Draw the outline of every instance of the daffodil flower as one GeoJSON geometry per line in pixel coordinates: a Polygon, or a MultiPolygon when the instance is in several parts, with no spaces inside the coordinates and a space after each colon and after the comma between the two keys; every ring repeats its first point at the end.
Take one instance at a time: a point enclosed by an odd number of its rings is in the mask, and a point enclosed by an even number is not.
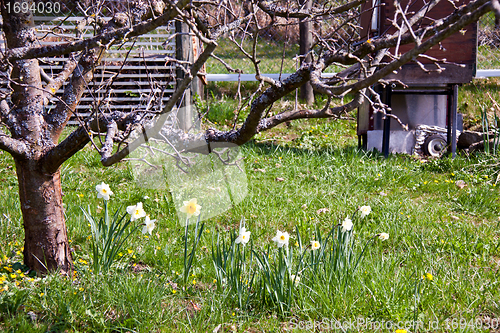
{"type": "Polygon", "coordinates": [[[350,231],[352,229],[353,225],[352,220],[348,218],[347,218],[342,222],[341,226],[342,228],[342,232],[350,231]]]}
{"type": "Polygon", "coordinates": [[[361,211],[361,218],[362,218],[368,215],[371,211],[371,207],[369,206],[362,206],[358,209],[361,211]]]}
{"type": "Polygon", "coordinates": [[[145,224],[142,230],[143,235],[144,234],[149,233],[151,236],[153,230],[155,226],[156,219],[151,221],[149,216],[146,216],[145,220],[145,224]]]}
{"type": "Polygon", "coordinates": [[[96,190],[98,193],[97,197],[100,198],[102,198],[107,201],[108,200],[110,199],[110,195],[112,195],[114,194],[110,189],[109,185],[102,182],[102,183],[96,186],[96,190]]]}
{"type": "Polygon", "coordinates": [[[389,234],[385,233],[380,233],[379,235],[378,233],[378,238],[383,241],[387,240],[389,238],[389,234]]]}
{"type": "Polygon", "coordinates": [[[288,246],[289,238],[289,234],[286,232],[282,232],[279,230],[277,230],[277,232],[276,236],[272,239],[277,245],[280,249],[284,245],[288,246]]]}
{"type": "Polygon", "coordinates": [[[313,241],[315,240],[311,241],[311,248],[313,251],[319,249],[321,246],[319,242],[317,241],[313,241]]]}
{"type": "Polygon", "coordinates": [[[194,216],[198,216],[200,213],[201,206],[197,204],[197,199],[195,198],[190,199],[192,200],[187,201],[183,201],[183,205],[180,209],[180,211],[187,214],[187,218],[189,218],[194,215],[194,216]]]}
{"type": "Polygon", "coordinates": [[[293,283],[294,281],[295,286],[298,286],[300,282],[300,277],[292,274],[291,276],[290,274],[290,278],[293,283]]]}
{"type": "Polygon", "coordinates": [[[235,242],[236,244],[240,244],[240,243],[244,245],[249,242],[251,232],[246,230],[246,228],[245,227],[241,227],[239,231],[239,235],[236,239],[235,242]]]}
{"type": "Polygon", "coordinates": [[[131,214],[131,221],[134,221],[138,219],[146,216],[146,212],[144,210],[142,206],[142,202],[140,202],[136,204],[138,205],[132,206],[128,206],[127,209],[126,208],[128,214],[131,214]]]}

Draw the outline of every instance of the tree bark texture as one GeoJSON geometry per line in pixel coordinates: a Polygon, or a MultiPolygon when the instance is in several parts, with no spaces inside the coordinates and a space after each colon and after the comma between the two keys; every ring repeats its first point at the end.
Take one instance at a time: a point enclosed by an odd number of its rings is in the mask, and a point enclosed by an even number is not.
{"type": "MultiPolygon", "coordinates": [[[[313,60],[309,53],[311,49],[312,43],[311,23],[309,17],[301,20],[299,24],[300,46],[301,63],[304,62],[309,63],[313,60]]],[[[308,82],[301,86],[300,91],[300,99],[304,101],[308,105],[312,105],[314,102],[314,95],[313,88],[310,82],[308,82]]],[[[312,5],[312,0],[301,0],[301,5],[307,10],[311,9],[312,5]]]]}
{"type": "Polygon", "coordinates": [[[16,159],[15,163],[19,186],[19,193],[25,233],[24,261],[27,266],[39,272],[53,271],[59,268],[64,274],[72,269],[72,261],[69,248],[65,223],[60,176],[59,170],[54,173],[44,173],[36,161],[16,159]]]}
{"type": "MultiPolygon", "coordinates": [[[[60,173],[58,168],[50,172],[45,172],[42,159],[46,152],[55,146],[58,142],[53,140],[49,127],[44,117],[44,92],[40,75],[40,67],[37,59],[23,59],[11,61],[12,69],[10,74],[11,80],[10,85],[13,91],[11,97],[8,127],[13,139],[24,146],[23,153],[14,156],[19,187],[19,194],[25,233],[24,261],[27,266],[39,272],[53,271],[59,268],[64,274],[73,268],[67,237],[61,191],[60,173]]],[[[15,11],[9,12],[7,8],[14,8],[15,4],[27,3],[30,9],[33,2],[26,0],[9,0],[10,7],[6,6],[7,1],[0,1],[2,10],[3,26],[8,48],[27,47],[34,47],[36,43],[32,12],[15,11]]]]}
{"type": "MultiPolygon", "coordinates": [[[[185,22],[176,21],[175,25],[177,34],[176,39],[176,59],[182,61],[193,62],[192,46],[191,44],[192,40],[189,28],[185,22]]],[[[192,100],[191,89],[186,89],[181,102],[178,106],[178,113],[177,115],[180,128],[186,131],[192,126],[192,119],[193,115],[192,108],[192,100]]],[[[183,70],[179,67],[176,71],[177,86],[183,80],[185,75],[183,70]]],[[[191,81],[191,85],[195,84],[191,81]]]]}

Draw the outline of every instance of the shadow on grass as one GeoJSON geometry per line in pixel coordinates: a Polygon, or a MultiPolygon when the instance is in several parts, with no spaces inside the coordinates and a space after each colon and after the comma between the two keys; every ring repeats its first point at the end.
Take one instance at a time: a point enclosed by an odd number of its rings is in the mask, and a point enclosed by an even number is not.
{"type": "Polygon", "coordinates": [[[253,140],[246,144],[249,149],[259,150],[259,154],[270,156],[274,154],[278,151],[288,151],[296,156],[308,156],[312,155],[319,156],[330,156],[341,157],[346,161],[352,161],[364,159],[370,161],[394,161],[398,160],[409,161],[420,161],[419,167],[422,171],[437,174],[462,171],[467,170],[471,171],[471,168],[476,167],[484,172],[487,167],[492,174],[500,173],[500,163],[498,163],[498,158],[481,153],[470,155],[460,152],[453,159],[450,154],[445,154],[441,158],[419,157],[403,153],[395,154],[391,154],[386,158],[383,153],[376,150],[368,151],[353,145],[342,147],[327,146],[314,149],[304,148],[278,144],[271,142],[258,142],[253,140]]]}
{"type": "MultiPolygon", "coordinates": [[[[357,147],[358,146],[347,146],[343,147],[325,146],[319,147],[315,149],[295,147],[294,146],[277,144],[273,142],[259,142],[255,140],[251,140],[246,145],[248,148],[259,149],[262,154],[271,155],[278,150],[287,150],[298,156],[302,155],[303,156],[314,154],[318,156],[327,155],[340,156],[352,158],[366,158],[372,160],[384,160],[384,155],[377,151],[367,151],[357,147]]],[[[411,157],[408,155],[398,155],[396,156],[402,156],[411,157]]],[[[390,159],[396,155],[390,155],[390,159]]]]}

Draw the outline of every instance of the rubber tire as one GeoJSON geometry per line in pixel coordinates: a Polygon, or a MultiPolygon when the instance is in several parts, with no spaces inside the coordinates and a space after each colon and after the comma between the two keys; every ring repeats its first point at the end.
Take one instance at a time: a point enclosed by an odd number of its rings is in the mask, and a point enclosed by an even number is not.
{"type": "Polygon", "coordinates": [[[441,135],[437,134],[435,134],[428,136],[424,141],[423,147],[423,151],[426,156],[439,157],[443,154],[446,148],[447,144],[447,142],[445,138],[441,135]]]}

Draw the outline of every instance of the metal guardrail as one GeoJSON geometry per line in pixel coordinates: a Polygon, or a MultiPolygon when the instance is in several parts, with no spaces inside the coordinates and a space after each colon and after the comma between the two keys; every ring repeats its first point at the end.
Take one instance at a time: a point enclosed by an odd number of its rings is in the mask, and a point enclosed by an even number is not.
{"type": "MultiPolygon", "coordinates": [[[[255,74],[205,74],[207,81],[221,81],[219,82],[227,81],[231,82],[244,81],[257,81],[255,78],[255,74]]],[[[494,69],[492,70],[477,70],[475,78],[500,77],[500,69],[494,69]]],[[[286,73],[281,74],[261,74],[276,80],[280,79],[285,79],[292,74],[286,73]]],[[[325,73],[321,76],[325,78],[332,77],[334,75],[330,73],[325,73]]]]}
{"type": "Polygon", "coordinates": [[[475,78],[481,78],[496,77],[500,77],[500,69],[492,69],[490,70],[478,70],[477,69],[475,78]]]}
{"type": "MultiPolygon", "coordinates": [[[[254,74],[206,74],[206,79],[209,81],[257,81],[254,74]]],[[[281,74],[261,74],[271,78],[275,80],[285,79],[292,74],[286,73],[281,74]]],[[[325,78],[333,77],[333,74],[325,73],[321,76],[325,78]]]]}

